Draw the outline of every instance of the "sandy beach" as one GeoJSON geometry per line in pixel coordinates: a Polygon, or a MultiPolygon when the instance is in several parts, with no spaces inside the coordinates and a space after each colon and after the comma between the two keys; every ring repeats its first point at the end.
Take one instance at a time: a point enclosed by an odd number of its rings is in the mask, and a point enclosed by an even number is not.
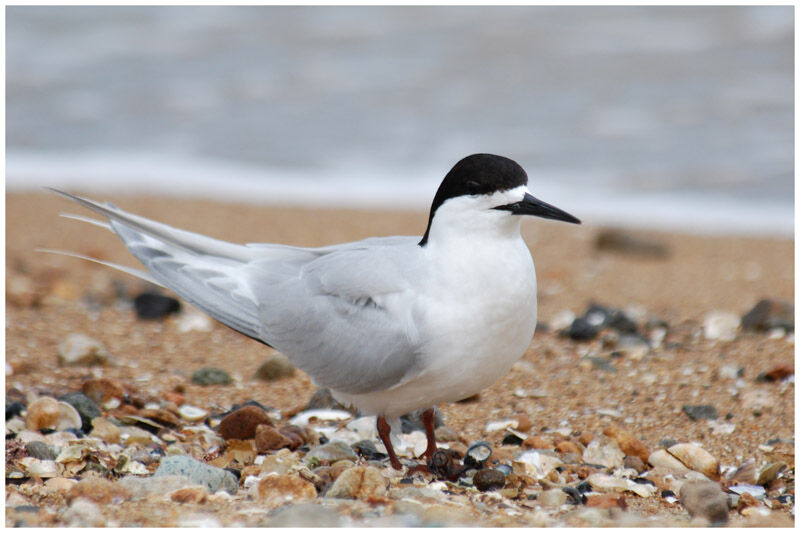
{"type": "MultiPolygon", "coordinates": [[[[745,499],[729,510],[728,525],[792,525],[794,520],[794,332],[733,329],[734,340],[712,339],[703,328],[712,312],[743,316],[761,299],[794,301],[794,243],[786,239],[707,236],[651,232],[625,230],[624,236],[641,242],[623,250],[611,243],[607,228],[561,224],[536,219],[523,223],[523,235],[532,251],[538,276],[540,328],[525,356],[505,377],[471,401],[439,406],[446,426],[461,439],[456,449],[480,439],[491,443],[496,461],[509,464],[525,445],[503,443],[509,428],[487,431],[486,423],[527,417],[526,437],[541,437],[563,462],[571,447],[556,448],[561,438],[584,453],[592,435],[603,442],[609,427],[622,428],[652,452],[664,447],[664,440],[696,444],[718,461],[721,473],[716,480],[724,491],[738,482],[728,475],[752,458],[757,468],[784,462],[775,478],[764,483],[764,498],[745,499]],[[608,327],[589,340],[575,340],[558,332],[569,325],[568,312],[580,317],[592,303],[624,311],[652,346],[645,354],[623,350],[619,333],[608,327]],[[713,405],[718,418],[693,420],[683,406],[713,405]],[[763,379],[777,368],[785,369],[775,380],[763,379]]],[[[273,351],[212,321],[206,331],[184,327],[192,308],[158,321],[139,320],[120,295],[132,297],[146,289],[145,284],[123,273],[73,258],[34,252],[35,248],[62,249],[133,267],[139,266],[116,236],[102,229],[59,217],[59,212],[89,214],[51,193],[10,193],[6,195],[6,402],[17,400],[27,406],[38,396],[58,397],[79,390],[88,379],[113,378],[127,385],[146,403],[170,412],[179,400],[216,415],[250,400],[274,408],[284,421],[304,409],[316,389],[303,372],[269,383],[253,376],[273,351]],[[70,333],[81,333],[101,342],[110,354],[109,365],[60,366],[57,348],[70,333]],[[207,367],[223,368],[234,380],[230,385],[200,386],[190,380],[194,371],[207,367]]],[[[380,235],[419,235],[428,220],[425,212],[320,209],[226,204],[206,200],[86,195],[112,201],[125,210],[175,226],[233,242],[273,242],[307,246],[325,245],[380,235]]],[[[648,498],[628,492],[605,508],[577,504],[547,507],[539,497],[483,492],[451,487],[448,502],[459,505],[470,523],[488,526],[561,525],[617,525],[640,526],[703,524],[702,520],[662,494],[679,475],[659,470],[650,478],[658,490],[648,498]]],[[[226,498],[211,495],[192,504],[156,498],[91,499],[98,519],[85,525],[154,526],[185,525],[188,514],[207,525],[269,525],[278,506],[251,498],[242,475],[238,495],[226,498]],[[245,512],[257,506],[262,514],[245,512]]],[[[6,486],[6,525],[76,526],[71,484],[45,486],[45,478],[26,476],[6,486]]],[[[388,495],[372,500],[347,500],[348,507],[326,507],[358,524],[404,525],[393,494],[404,485],[386,469],[388,495]]],[[[103,418],[115,419],[153,408],[125,400],[121,406],[103,410],[103,418]]],[[[530,494],[579,481],[567,467],[556,482],[529,485],[530,494]]],[[[410,524],[453,525],[444,499],[438,521],[423,517],[410,524]]],[[[9,430],[7,426],[7,471],[19,470],[24,451],[9,457],[9,430]]],[[[259,473],[252,461],[230,467],[259,473]]],[[[86,469],[54,479],[91,477],[86,469]]],[[[105,475],[113,485],[124,475],[105,475]]],[[[142,463],[150,475],[159,465],[142,463]]],[[[207,463],[226,451],[222,445],[207,463]]],[[[428,478],[413,482],[421,486],[434,481],[428,478]]],[[[190,423],[180,422],[173,432],[177,433],[190,423]]]]}

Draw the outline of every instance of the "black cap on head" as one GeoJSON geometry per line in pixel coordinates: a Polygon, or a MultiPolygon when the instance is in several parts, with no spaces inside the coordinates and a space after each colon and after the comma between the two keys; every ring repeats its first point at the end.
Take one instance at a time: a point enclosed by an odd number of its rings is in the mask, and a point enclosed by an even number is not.
{"type": "Polygon", "coordinates": [[[429,216],[429,222],[425,234],[419,244],[423,247],[427,242],[432,220],[437,209],[448,199],[468,195],[487,195],[499,191],[509,190],[527,184],[528,178],[526,173],[522,167],[514,161],[506,157],[490,154],[474,154],[464,158],[455,164],[445,177],[437,191],[432,203],[429,216]]]}

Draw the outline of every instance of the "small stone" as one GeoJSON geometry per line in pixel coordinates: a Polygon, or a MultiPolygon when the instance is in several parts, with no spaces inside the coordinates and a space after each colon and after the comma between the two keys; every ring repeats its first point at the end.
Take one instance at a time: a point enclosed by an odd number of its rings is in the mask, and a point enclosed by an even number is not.
{"type": "Polygon", "coordinates": [[[705,316],[703,327],[704,334],[707,339],[715,340],[730,341],[735,339],[736,335],[736,331],[740,324],[740,318],[733,313],[718,311],[712,311],[705,316]]]}
{"type": "Polygon", "coordinates": [[[669,251],[666,245],[659,241],[653,239],[637,236],[625,231],[614,229],[608,229],[600,232],[597,237],[595,243],[595,249],[602,251],[612,252],[652,258],[663,259],[669,255],[669,251]]]}
{"type": "Polygon", "coordinates": [[[719,476],[719,465],[717,459],[713,457],[710,453],[696,445],[689,443],[679,443],[666,450],[690,469],[703,474],[712,479],[717,479],[719,476]]]}
{"type": "Polygon", "coordinates": [[[144,292],[135,297],[134,301],[137,317],[140,319],[147,319],[151,320],[163,318],[170,314],[177,313],[181,310],[181,305],[179,301],[173,298],[156,293],[144,292]]]}
{"type": "Polygon", "coordinates": [[[561,453],[570,454],[581,454],[581,449],[574,443],[570,441],[565,440],[558,443],[556,447],[556,450],[561,453]]]}
{"type": "Polygon", "coordinates": [[[276,353],[271,356],[257,369],[255,377],[264,381],[274,381],[293,376],[295,372],[295,366],[291,363],[287,357],[280,353],[276,353]]]}
{"type": "Polygon", "coordinates": [[[287,448],[291,445],[291,441],[278,430],[271,425],[261,424],[257,426],[255,436],[255,446],[258,453],[262,453],[283,448],[287,448]]]}
{"type": "Polygon", "coordinates": [[[528,415],[523,413],[518,415],[514,417],[517,422],[516,430],[523,433],[527,433],[531,429],[532,425],[532,421],[528,415]]]}
{"type": "Polygon", "coordinates": [[[93,378],[85,381],[82,385],[82,392],[99,406],[108,409],[112,409],[121,405],[122,401],[125,397],[125,388],[120,380],[111,378],[93,378]]]}
{"type": "Polygon", "coordinates": [[[615,440],[624,454],[627,456],[634,456],[639,458],[642,462],[646,462],[650,456],[650,452],[646,446],[638,439],[628,432],[616,426],[610,426],[603,431],[605,435],[615,440]]]}
{"type": "Polygon", "coordinates": [[[36,431],[43,429],[55,429],[59,421],[61,410],[58,401],[50,397],[40,397],[31,403],[27,408],[26,421],[26,428],[36,431]]]}
{"type": "Polygon", "coordinates": [[[231,384],[232,380],[228,373],[223,370],[216,368],[209,368],[211,367],[197,370],[193,374],[191,380],[195,384],[204,386],[213,385],[226,385],[231,384]]]}
{"type": "Polygon", "coordinates": [[[58,464],[53,460],[44,460],[31,457],[25,457],[19,461],[24,467],[29,477],[50,478],[55,477],[59,475],[59,471],[58,464]]]}
{"type": "Polygon", "coordinates": [[[722,525],[728,522],[729,510],[728,499],[717,483],[706,481],[687,481],[681,487],[679,494],[680,502],[687,510],[692,517],[701,517],[707,519],[712,525],[722,525]]]}
{"type": "Polygon", "coordinates": [[[41,441],[34,441],[28,443],[25,448],[28,455],[37,459],[46,460],[56,460],[56,453],[45,443],[41,441]]]}
{"type": "Polygon", "coordinates": [[[334,399],[329,389],[325,388],[322,388],[315,391],[308,403],[301,411],[308,411],[324,409],[332,409],[344,411],[348,411],[346,407],[334,399]]]}
{"type": "Polygon", "coordinates": [[[71,488],[68,494],[68,499],[71,501],[80,498],[84,498],[92,501],[96,503],[106,504],[123,502],[131,498],[130,492],[124,487],[117,483],[112,482],[103,478],[93,476],[84,478],[71,488]]]}
{"type": "Polygon", "coordinates": [[[218,429],[219,434],[225,439],[237,439],[242,440],[251,439],[256,436],[256,430],[259,425],[267,425],[271,426],[272,422],[266,411],[259,407],[254,405],[247,405],[230,413],[223,418],[220,423],[218,429]]]}
{"type": "Polygon", "coordinates": [[[69,404],[78,412],[81,420],[81,424],[80,428],[87,433],[92,430],[92,419],[98,417],[102,416],[102,412],[94,401],[82,392],[72,392],[59,397],[60,400],[69,404]]]}
{"type": "Polygon", "coordinates": [[[6,421],[22,414],[25,410],[25,405],[18,401],[9,401],[6,397],[6,415],[5,417],[6,421]]]}
{"type": "Polygon", "coordinates": [[[370,466],[357,466],[343,472],[336,480],[333,485],[326,494],[326,497],[333,498],[356,499],[365,500],[369,499],[382,498],[386,496],[386,480],[378,469],[370,466]]]}
{"type": "Polygon", "coordinates": [[[741,318],[741,324],[743,328],[759,331],[768,331],[774,328],[781,328],[788,332],[794,331],[794,307],[791,303],[766,299],[762,299],[747,313],[741,318]]]}
{"type": "Polygon", "coordinates": [[[66,478],[62,477],[56,477],[48,479],[45,483],[45,486],[48,492],[53,493],[66,493],[71,490],[73,486],[77,484],[76,480],[66,478]]]}
{"type": "Polygon", "coordinates": [[[581,341],[586,340],[590,340],[596,337],[599,332],[599,328],[591,324],[583,317],[578,317],[573,321],[568,330],[567,330],[562,334],[573,340],[577,340],[581,341]]]}
{"type": "Polygon", "coordinates": [[[296,503],[311,500],[317,496],[317,492],[314,484],[304,479],[295,473],[287,474],[273,474],[266,475],[258,484],[257,489],[258,496],[267,507],[277,507],[288,502],[296,503]]]}
{"type": "Polygon", "coordinates": [[[591,494],[586,496],[586,506],[589,507],[603,509],[607,509],[618,508],[623,510],[627,509],[627,503],[623,494],[617,493],[604,493],[602,494],[591,494]]]}
{"type": "Polygon", "coordinates": [[[631,469],[635,470],[639,474],[641,474],[648,469],[645,463],[639,456],[631,455],[627,455],[624,459],[623,463],[623,467],[627,469],[631,469]]]}
{"type": "Polygon", "coordinates": [[[176,426],[180,423],[179,418],[171,412],[165,409],[141,409],[138,413],[139,417],[154,421],[163,426],[174,428],[176,426]]]}
{"type": "Polygon", "coordinates": [[[683,405],[682,409],[684,413],[686,413],[692,421],[703,420],[701,419],[710,420],[714,420],[718,418],[718,413],[716,409],[713,405],[706,404],[702,405],[683,405]]]}
{"type": "Polygon", "coordinates": [[[110,444],[119,444],[121,441],[122,429],[105,418],[96,418],[92,420],[93,428],[90,434],[91,437],[96,437],[110,444]]]}
{"type": "Polygon", "coordinates": [[[530,436],[523,441],[522,446],[526,448],[539,449],[537,450],[553,449],[553,445],[541,437],[537,436],[530,436]]]}
{"type": "Polygon", "coordinates": [[[478,471],[473,478],[473,484],[479,491],[483,492],[503,488],[504,484],[505,486],[506,476],[498,470],[488,468],[478,471]]]}
{"type": "Polygon", "coordinates": [[[208,498],[208,492],[205,487],[197,486],[195,487],[184,487],[171,492],[168,496],[171,501],[184,504],[198,504],[205,503],[208,498]]]}
{"type": "Polygon", "coordinates": [[[306,464],[313,459],[331,464],[337,461],[346,459],[354,461],[358,461],[358,456],[354,451],[351,446],[344,442],[339,440],[334,440],[315,447],[309,450],[305,457],[306,464]]]}
{"type": "Polygon", "coordinates": [[[58,347],[58,356],[59,364],[63,366],[81,366],[102,365],[107,363],[109,358],[109,353],[101,343],[95,339],[79,333],[72,333],[58,347]]]}
{"type": "Polygon", "coordinates": [[[206,487],[212,493],[222,490],[234,495],[238,489],[238,480],[234,474],[224,469],[208,465],[187,456],[176,455],[164,458],[155,473],[154,477],[167,476],[183,476],[189,479],[192,483],[206,487]]]}
{"type": "Polygon", "coordinates": [[[202,420],[208,415],[207,411],[201,408],[186,404],[179,406],[178,411],[181,417],[185,420],[193,422],[202,420]]]}
{"type": "Polygon", "coordinates": [[[549,489],[544,491],[538,496],[537,501],[544,507],[556,508],[566,503],[567,495],[563,490],[557,488],[555,489],[549,489]]]}
{"type": "Polygon", "coordinates": [[[582,457],[583,461],[587,463],[605,466],[611,468],[616,467],[622,464],[625,455],[620,448],[616,441],[610,441],[604,444],[597,440],[590,443],[583,452],[582,457]]]}
{"type": "Polygon", "coordinates": [[[690,471],[683,463],[664,449],[658,449],[651,454],[648,459],[648,463],[655,467],[661,467],[677,473],[686,473],[690,471]]]}
{"type": "Polygon", "coordinates": [[[795,373],[793,364],[781,364],[774,366],[768,371],[763,374],[763,379],[770,382],[779,381],[794,374],[795,373]]]}

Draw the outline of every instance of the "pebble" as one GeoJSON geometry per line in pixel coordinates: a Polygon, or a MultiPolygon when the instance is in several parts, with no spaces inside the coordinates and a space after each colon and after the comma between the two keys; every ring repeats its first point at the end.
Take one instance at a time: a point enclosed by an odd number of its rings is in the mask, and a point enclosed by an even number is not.
{"type": "Polygon", "coordinates": [[[759,331],[768,331],[774,328],[781,328],[788,332],[794,331],[794,306],[789,302],[779,301],[767,299],[762,299],[749,311],[741,319],[742,328],[759,331]]]}
{"type": "Polygon", "coordinates": [[[585,317],[577,317],[572,323],[568,329],[564,331],[563,335],[569,337],[570,339],[579,341],[590,340],[596,337],[600,330],[600,328],[591,324],[585,317]]]}
{"type": "Polygon", "coordinates": [[[728,498],[716,482],[705,481],[687,481],[681,487],[679,493],[679,500],[692,517],[703,517],[713,526],[723,525],[728,522],[729,514],[729,507],[728,498]]]}
{"type": "Polygon", "coordinates": [[[549,449],[553,449],[553,445],[541,437],[537,436],[530,436],[523,441],[522,446],[526,448],[538,449],[542,450],[549,449]]]}
{"type": "Polygon", "coordinates": [[[255,446],[258,453],[262,453],[283,448],[289,447],[291,443],[290,439],[285,436],[277,429],[270,425],[262,424],[257,426],[255,436],[255,446]]]}
{"type": "Polygon", "coordinates": [[[220,435],[225,439],[237,439],[242,440],[251,439],[256,436],[256,428],[260,425],[272,425],[272,421],[266,412],[261,408],[254,405],[246,405],[226,415],[221,421],[217,429],[220,435]]]}
{"type": "Polygon", "coordinates": [[[641,441],[625,430],[616,426],[609,426],[602,432],[607,436],[614,439],[623,453],[627,456],[633,456],[638,458],[643,462],[647,462],[650,455],[650,451],[641,441]]]}
{"type": "Polygon", "coordinates": [[[205,487],[196,486],[194,487],[184,487],[171,492],[168,495],[170,500],[177,503],[188,504],[201,504],[207,501],[209,494],[205,487]]]}
{"type": "Polygon", "coordinates": [[[76,480],[66,478],[62,477],[56,477],[48,479],[45,483],[45,486],[48,492],[55,493],[65,493],[71,490],[73,486],[77,484],[76,480]]]}
{"type": "Polygon", "coordinates": [[[178,313],[181,308],[180,302],[174,298],[151,292],[144,292],[135,297],[134,304],[138,319],[147,319],[151,320],[160,319],[174,313],[178,313]]]}
{"type": "Polygon", "coordinates": [[[387,457],[387,454],[378,451],[373,440],[365,439],[352,444],[351,446],[358,455],[368,460],[377,460],[379,461],[387,457]]]}
{"type": "Polygon", "coordinates": [[[271,519],[265,525],[270,527],[305,528],[319,528],[340,527],[344,525],[343,518],[334,509],[330,509],[320,504],[308,503],[302,503],[295,505],[286,505],[276,510],[275,514],[271,515],[271,519]]]}
{"type": "Polygon", "coordinates": [[[614,229],[601,230],[595,241],[595,249],[605,251],[659,259],[666,258],[669,254],[669,250],[666,245],[659,241],[634,235],[625,231],[614,229]]]}
{"type": "Polygon", "coordinates": [[[345,471],[338,477],[326,494],[326,497],[335,498],[354,499],[365,500],[385,497],[387,493],[386,488],[386,480],[378,469],[370,466],[356,466],[345,471]]]}
{"type": "Polygon", "coordinates": [[[7,421],[12,418],[19,416],[25,411],[25,405],[18,401],[13,401],[9,402],[8,398],[6,398],[6,407],[5,418],[7,421]]]}
{"type": "Polygon", "coordinates": [[[683,463],[664,449],[658,449],[650,455],[647,462],[655,467],[661,467],[677,473],[685,473],[691,471],[683,463]]]}
{"type": "Polygon", "coordinates": [[[261,380],[269,382],[291,377],[295,374],[295,367],[285,355],[279,353],[275,353],[266,360],[256,371],[255,377],[261,380]]]}
{"type": "Polygon", "coordinates": [[[581,454],[581,449],[574,443],[570,441],[565,440],[560,442],[556,446],[556,450],[561,453],[566,453],[581,454]]]}
{"type": "Polygon", "coordinates": [[[558,488],[546,490],[539,494],[537,500],[544,507],[556,508],[566,503],[568,495],[564,491],[558,488]]]}
{"type": "Polygon", "coordinates": [[[502,488],[505,485],[506,477],[503,473],[495,469],[488,468],[478,471],[473,478],[473,484],[479,491],[483,492],[502,488]]]}
{"type": "Polygon", "coordinates": [[[102,412],[94,401],[82,392],[72,392],[59,397],[60,400],[69,404],[78,412],[81,420],[81,429],[85,432],[90,432],[92,429],[92,419],[102,416],[102,412]]]}
{"type": "Polygon", "coordinates": [[[667,451],[673,456],[690,469],[703,474],[712,479],[717,479],[719,476],[719,465],[717,459],[708,452],[700,447],[690,443],[680,443],[670,447],[667,451]]]}
{"type": "Polygon", "coordinates": [[[34,441],[28,443],[25,448],[26,453],[30,456],[42,460],[56,460],[56,453],[45,443],[41,441],[34,441]]]}
{"type": "Polygon", "coordinates": [[[226,385],[231,384],[232,380],[228,373],[221,369],[209,367],[200,369],[194,372],[191,378],[192,383],[203,386],[214,385],[226,385]]]}
{"type": "Polygon", "coordinates": [[[622,335],[619,340],[615,349],[615,353],[625,357],[633,361],[639,361],[649,354],[651,349],[649,342],[637,335],[622,335]]]}
{"type": "Polygon", "coordinates": [[[616,508],[623,509],[627,509],[627,503],[623,494],[619,493],[605,493],[601,494],[591,494],[586,496],[586,506],[591,508],[608,509],[616,508]]]}
{"type": "Polygon", "coordinates": [[[68,495],[68,500],[73,500],[81,498],[95,502],[104,504],[117,503],[129,500],[131,496],[130,491],[119,483],[115,483],[103,478],[93,476],[84,478],[71,488],[68,495]]]}
{"type": "Polygon", "coordinates": [[[317,492],[314,484],[295,473],[289,474],[276,474],[272,473],[265,476],[257,485],[257,493],[263,504],[265,504],[269,507],[277,507],[288,502],[301,502],[311,500],[317,496],[317,492]]]}
{"type": "Polygon", "coordinates": [[[238,489],[238,479],[233,473],[224,469],[208,465],[187,456],[179,455],[165,457],[155,472],[154,477],[179,475],[186,477],[193,483],[206,487],[212,493],[222,490],[234,495],[238,489]]]}
{"type": "Polygon", "coordinates": [[[759,485],[743,484],[733,486],[729,487],[729,490],[734,493],[740,495],[748,494],[750,496],[756,499],[764,499],[766,496],[766,491],[763,487],[759,485]]]}
{"type": "Polygon", "coordinates": [[[523,413],[524,414],[517,414],[514,418],[517,422],[516,430],[523,433],[527,433],[531,429],[532,425],[532,421],[528,415],[523,413]]]}
{"type": "Polygon", "coordinates": [[[109,444],[119,444],[121,441],[122,429],[105,418],[96,418],[92,420],[93,428],[89,436],[98,438],[109,444]]]}
{"type": "Polygon", "coordinates": [[[714,420],[718,418],[718,414],[717,409],[712,405],[705,404],[701,405],[683,405],[682,410],[692,421],[703,420],[714,420]]]}
{"type": "Polygon", "coordinates": [[[102,344],[97,340],[80,333],[72,333],[63,341],[58,346],[57,351],[59,364],[62,366],[82,366],[103,365],[107,363],[109,359],[109,353],[102,344]]]}
{"type": "Polygon", "coordinates": [[[738,316],[729,312],[714,311],[707,313],[704,319],[703,328],[704,334],[707,339],[715,340],[730,341],[734,340],[736,336],[736,331],[740,324],[740,320],[738,316]]]}
{"type": "Polygon", "coordinates": [[[616,467],[622,464],[625,455],[618,444],[613,440],[603,444],[600,440],[595,440],[590,443],[583,452],[582,457],[583,461],[587,463],[605,466],[611,468],[616,467]]]}
{"type": "Polygon", "coordinates": [[[111,378],[92,378],[83,382],[81,390],[83,394],[90,398],[94,402],[101,407],[108,409],[112,409],[120,406],[125,396],[125,388],[120,380],[111,378]]]}
{"type": "MultiPolygon", "coordinates": [[[[791,376],[795,373],[793,364],[781,364],[774,366],[763,374],[763,380],[772,382],[781,380],[787,377],[791,376]]],[[[760,381],[758,377],[756,381],[760,381]]]]}
{"type": "Polygon", "coordinates": [[[61,409],[58,401],[50,397],[40,397],[33,401],[28,407],[25,419],[27,428],[36,431],[43,429],[55,429],[59,422],[61,415],[61,409]]]}
{"type": "Polygon", "coordinates": [[[346,407],[334,399],[329,389],[326,388],[316,389],[309,402],[302,410],[305,411],[327,409],[332,409],[336,410],[347,411],[346,407]]]}
{"type": "Polygon", "coordinates": [[[183,404],[178,408],[178,412],[181,418],[188,421],[193,422],[199,421],[204,419],[208,415],[208,411],[198,407],[191,405],[187,404],[183,404]]]}
{"type": "Polygon", "coordinates": [[[334,440],[315,447],[309,450],[305,457],[306,464],[314,458],[321,462],[325,462],[332,464],[337,461],[346,459],[354,461],[358,461],[358,456],[349,444],[339,440],[334,440]]]}
{"type": "Polygon", "coordinates": [[[631,455],[627,455],[624,459],[623,464],[623,468],[635,470],[638,474],[641,474],[647,470],[648,468],[646,464],[639,456],[631,455]]]}
{"type": "Polygon", "coordinates": [[[78,498],[72,502],[68,509],[66,509],[61,517],[69,527],[79,527],[83,528],[92,527],[101,527],[107,525],[99,507],[93,502],[84,498],[78,498]]]}
{"type": "Polygon", "coordinates": [[[18,462],[24,467],[27,474],[32,477],[49,478],[55,477],[59,475],[59,468],[57,463],[53,460],[44,460],[31,457],[25,457],[18,462]]]}

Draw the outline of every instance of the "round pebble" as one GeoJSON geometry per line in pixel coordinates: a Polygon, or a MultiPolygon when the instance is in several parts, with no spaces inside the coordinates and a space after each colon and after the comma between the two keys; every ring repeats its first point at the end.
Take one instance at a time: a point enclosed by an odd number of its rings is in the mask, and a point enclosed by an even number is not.
{"type": "Polygon", "coordinates": [[[370,466],[357,466],[349,469],[341,473],[327,493],[326,497],[333,498],[362,499],[379,498],[386,496],[386,480],[378,469],[370,466]]]}
{"type": "Polygon", "coordinates": [[[256,433],[256,428],[261,424],[272,426],[272,422],[266,412],[259,407],[252,405],[247,405],[229,414],[222,419],[218,428],[219,434],[225,439],[238,439],[242,440],[255,438],[256,433]]]}
{"type": "Polygon", "coordinates": [[[28,443],[25,448],[28,455],[37,459],[46,460],[56,460],[56,453],[45,443],[41,441],[34,441],[28,443]]]}
{"type": "Polygon", "coordinates": [[[50,397],[41,397],[32,402],[28,407],[26,417],[26,424],[27,428],[32,430],[51,429],[55,429],[59,421],[61,414],[61,410],[58,401],[50,397]]]}
{"type": "Polygon", "coordinates": [[[184,455],[174,455],[164,458],[155,473],[153,477],[172,476],[176,475],[185,477],[193,483],[206,487],[212,493],[222,490],[234,495],[238,488],[238,479],[233,473],[227,470],[206,464],[184,455]]]}
{"type": "Polygon", "coordinates": [[[687,510],[692,517],[699,516],[706,519],[713,525],[722,525],[728,522],[729,510],[728,499],[717,483],[706,481],[691,481],[683,484],[679,492],[680,502],[687,510]]]}
{"type": "Polygon", "coordinates": [[[273,426],[264,424],[257,425],[255,436],[255,444],[257,452],[262,453],[291,446],[291,441],[273,426]]]}
{"type": "Polygon", "coordinates": [[[473,484],[479,491],[483,492],[502,488],[505,484],[506,476],[501,472],[495,469],[482,469],[475,474],[473,478],[473,484]]]}
{"type": "Polygon", "coordinates": [[[228,373],[223,370],[216,368],[205,368],[197,370],[193,374],[191,380],[193,383],[204,386],[213,385],[226,385],[231,384],[232,380],[228,373]]]}
{"type": "Polygon", "coordinates": [[[275,381],[293,376],[295,372],[295,366],[291,363],[287,357],[280,353],[276,353],[271,356],[260,366],[256,372],[255,377],[264,381],[275,381]]]}
{"type": "Polygon", "coordinates": [[[72,406],[79,414],[81,421],[81,429],[86,432],[92,431],[92,419],[98,417],[102,416],[102,412],[94,401],[82,392],[72,392],[58,398],[60,400],[72,406]]]}
{"type": "Polygon", "coordinates": [[[63,366],[79,366],[102,365],[108,362],[109,354],[103,345],[98,341],[85,335],[78,333],[72,333],[58,347],[58,356],[59,364],[63,366]]]}
{"type": "Polygon", "coordinates": [[[207,411],[201,408],[186,404],[182,404],[178,409],[179,414],[184,420],[191,421],[198,421],[204,419],[208,415],[207,411]]]}

